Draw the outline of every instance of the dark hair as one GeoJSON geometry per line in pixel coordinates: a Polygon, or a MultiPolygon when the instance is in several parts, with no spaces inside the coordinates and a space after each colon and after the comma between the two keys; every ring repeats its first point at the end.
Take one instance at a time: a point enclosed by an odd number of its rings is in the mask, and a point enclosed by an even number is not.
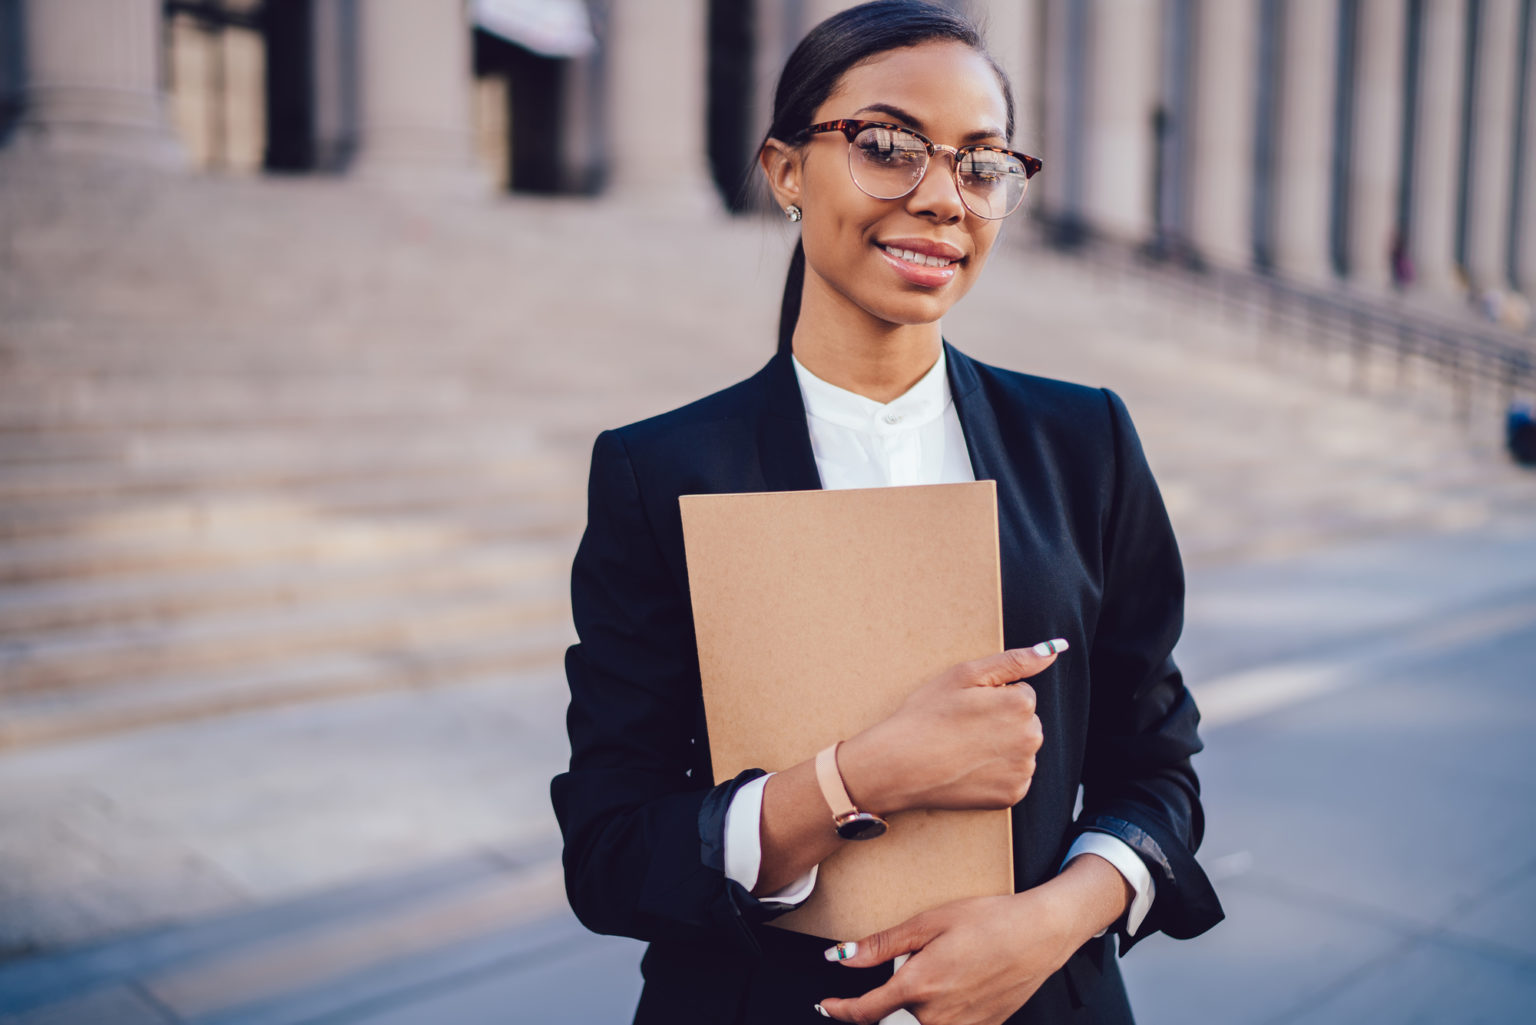
{"type": "MultiPolygon", "coordinates": [[[[947,8],[925,0],[874,0],[832,15],[813,28],[788,57],[776,87],[772,119],[765,139],[790,140],[805,128],[848,70],[880,54],[934,40],[953,40],[969,46],[986,58],[998,76],[1006,103],[1006,134],[1011,140],[1015,124],[1015,104],[1008,77],[986,49],[980,30],[973,22],[947,8]]],[[[804,246],[797,241],[791,260],[781,304],[779,349],[788,350],[799,313],[805,266],[804,246]]]]}

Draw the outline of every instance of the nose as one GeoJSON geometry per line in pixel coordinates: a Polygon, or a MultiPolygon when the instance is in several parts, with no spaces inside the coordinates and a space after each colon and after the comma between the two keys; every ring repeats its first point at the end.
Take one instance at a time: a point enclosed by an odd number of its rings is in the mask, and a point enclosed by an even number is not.
{"type": "Polygon", "coordinates": [[[954,169],[958,154],[954,148],[936,144],[933,156],[929,159],[922,178],[907,197],[907,210],[914,215],[934,220],[939,223],[953,223],[964,218],[966,209],[961,198],[954,169]]]}

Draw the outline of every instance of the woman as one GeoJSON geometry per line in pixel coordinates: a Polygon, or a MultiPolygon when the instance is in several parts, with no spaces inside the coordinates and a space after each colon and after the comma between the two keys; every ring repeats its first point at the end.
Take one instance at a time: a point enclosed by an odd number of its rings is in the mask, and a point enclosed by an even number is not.
{"type": "Polygon", "coordinates": [[[972,361],[943,342],[939,319],[971,287],[1039,162],[1009,150],[1015,112],[1008,84],[971,25],[945,9],[912,0],[882,0],[837,14],[810,32],[785,65],[760,163],[776,202],[802,230],[786,288],[779,352],[755,377],[686,407],[600,436],[593,452],[588,525],[573,568],[573,610],[581,642],[569,650],[571,769],[553,781],[571,906],[590,929],[650,940],[637,1022],[876,1021],[904,1007],[922,1023],[1130,1022],[1109,936],[1118,935],[1121,952],[1152,931],[1192,937],[1221,919],[1220,905],[1193,857],[1203,826],[1190,755],[1198,750],[1197,713],[1169,656],[1181,626],[1182,572],[1167,517],[1123,405],[1112,393],[995,369],[972,361]],[[896,713],[820,756],[864,821],[909,808],[1013,808],[1016,894],[944,905],[874,937],[835,937],[837,945],[763,926],[814,890],[816,865],[846,842],[812,760],[767,776],[755,768],[712,788],[677,500],[683,494],[984,480],[998,481],[1006,653],[956,667],[920,688],[896,713]]]}

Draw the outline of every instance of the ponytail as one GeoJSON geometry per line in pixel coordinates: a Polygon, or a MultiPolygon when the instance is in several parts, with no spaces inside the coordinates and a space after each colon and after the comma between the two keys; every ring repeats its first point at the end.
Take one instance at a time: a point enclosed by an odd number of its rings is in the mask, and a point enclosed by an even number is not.
{"type": "Polygon", "coordinates": [[[791,351],[793,334],[799,317],[805,274],[805,255],[802,241],[797,239],[789,266],[782,298],[778,334],[778,349],[782,354],[791,351]]]}

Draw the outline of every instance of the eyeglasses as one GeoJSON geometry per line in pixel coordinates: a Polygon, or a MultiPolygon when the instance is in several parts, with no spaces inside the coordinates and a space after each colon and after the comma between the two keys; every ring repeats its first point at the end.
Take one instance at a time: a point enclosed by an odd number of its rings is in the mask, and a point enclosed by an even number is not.
{"type": "Polygon", "coordinates": [[[971,212],[985,219],[1002,219],[1015,211],[1022,201],[1029,179],[1043,168],[1041,160],[1000,147],[988,145],[972,145],[956,148],[935,143],[915,131],[895,124],[848,119],[841,119],[812,125],[796,134],[796,143],[812,135],[840,131],[849,141],[849,170],[856,187],[873,198],[887,200],[901,198],[911,193],[923,179],[932,156],[938,151],[953,157],[956,186],[963,205],[971,212]]]}

